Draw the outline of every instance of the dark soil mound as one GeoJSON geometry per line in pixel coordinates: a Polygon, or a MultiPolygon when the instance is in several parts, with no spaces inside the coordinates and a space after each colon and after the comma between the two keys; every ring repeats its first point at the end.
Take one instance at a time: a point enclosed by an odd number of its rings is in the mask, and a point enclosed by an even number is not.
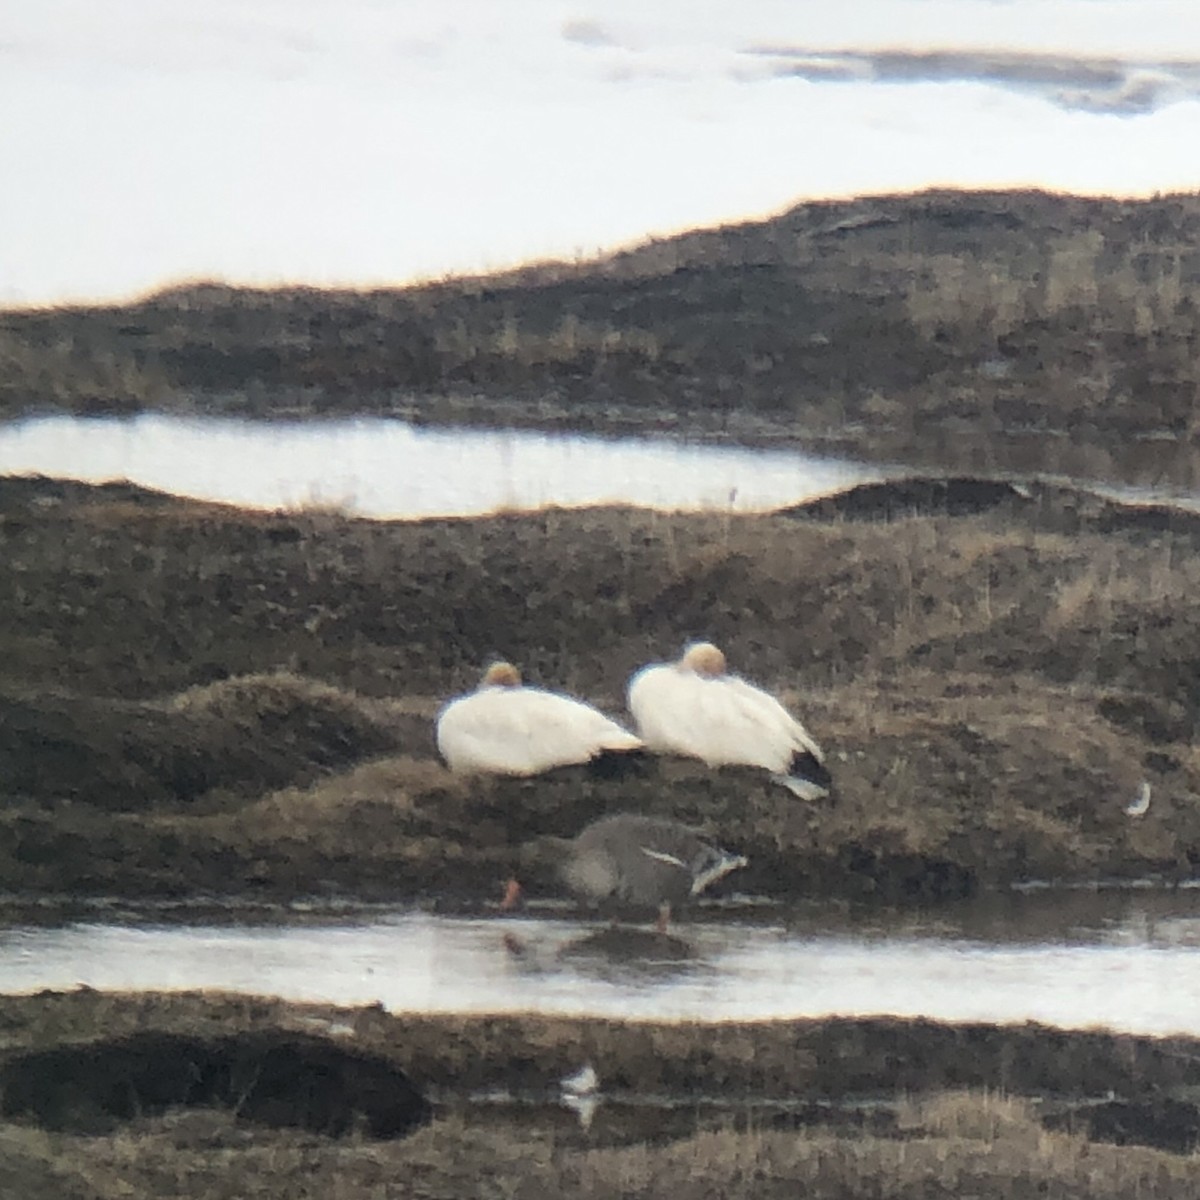
{"type": "Polygon", "coordinates": [[[780,511],[780,515],[826,520],[836,519],[874,521],[890,521],[905,517],[942,515],[961,516],[983,513],[1004,505],[1015,505],[1027,498],[1028,493],[1014,484],[972,477],[913,477],[902,479],[857,485],[840,492],[780,511]]]}
{"type": "Polygon", "coordinates": [[[382,1057],[351,1051],[319,1038],[277,1031],[250,1031],[217,1038],[147,1031],[112,1040],[60,1046],[13,1057],[0,1066],[0,1111],[7,1117],[24,1117],[56,1131],[103,1133],[119,1122],[161,1113],[171,1107],[223,1106],[232,1108],[242,1120],[273,1126],[290,1126],[339,1137],[359,1129],[377,1139],[404,1135],[430,1118],[430,1106],[400,1069],[382,1057]]]}
{"type": "Polygon", "coordinates": [[[216,789],[252,796],[288,784],[312,781],[321,771],[400,747],[396,732],[380,719],[369,715],[353,695],[293,676],[275,675],[233,679],[187,692],[163,704],[60,694],[0,694],[0,773],[7,796],[47,800],[76,800],[112,809],[137,809],[165,803],[192,801],[216,789]]]}
{"type": "Polygon", "coordinates": [[[969,517],[997,511],[1011,525],[1073,536],[1081,533],[1145,535],[1168,535],[1200,546],[1200,514],[1179,506],[1111,498],[1091,489],[1033,481],[1020,481],[971,476],[911,476],[852,486],[836,493],[779,510],[777,516],[822,521],[894,522],[913,517],[969,517]]]}
{"type": "Polygon", "coordinates": [[[1046,1124],[1053,1128],[1064,1128],[1084,1132],[1089,1139],[1124,1145],[1145,1145],[1182,1154],[1192,1154],[1200,1140],[1200,1108],[1187,1101],[1158,1096],[1139,1100],[1112,1100],[1099,1104],[1083,1106],[1067,1114],[1048,1118],[1046,1124]]]}

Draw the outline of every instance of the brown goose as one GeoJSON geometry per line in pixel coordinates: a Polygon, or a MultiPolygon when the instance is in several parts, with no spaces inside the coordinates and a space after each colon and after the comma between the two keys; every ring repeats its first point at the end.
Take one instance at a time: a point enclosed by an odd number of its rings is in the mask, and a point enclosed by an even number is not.
{"type": "MultiPolygon", "coordinates": [[[[665,931],[673,908],[679,908],[729,872],[747,865],[747,859],[707,842],[698,832],[678,822],[635,814],[618,814],[593,821],[574,840],[544,839],[535,845],[537,858],[554,855],[561,880],[583,902],[614,914],[657,912],[659,931],[665,931]]],[[[520,883],[511,879],[501,908],[513,908],[520,894],[520,883]]]]}

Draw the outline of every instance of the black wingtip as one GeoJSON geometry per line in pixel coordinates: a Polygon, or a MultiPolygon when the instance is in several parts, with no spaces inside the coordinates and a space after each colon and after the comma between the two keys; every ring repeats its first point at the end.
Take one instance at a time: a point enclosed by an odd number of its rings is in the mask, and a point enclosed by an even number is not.
{"type": "Polygon", "coordinates": [[[604,749],[590,759],[587,766],[588,775],[595,779],[617,779],[633,777],[643,777],[649,772],[652,756],[646,749],[637,748],[628,750],[604,749]]]}
{"type": "Polygon", "coordinates": [[[833,785],[833,778],[826,766],[809,751],[804,751],[794,755],[789,766],[788,774],[794,777],[801,778],[827,790],[831,792],[833,785]]]}

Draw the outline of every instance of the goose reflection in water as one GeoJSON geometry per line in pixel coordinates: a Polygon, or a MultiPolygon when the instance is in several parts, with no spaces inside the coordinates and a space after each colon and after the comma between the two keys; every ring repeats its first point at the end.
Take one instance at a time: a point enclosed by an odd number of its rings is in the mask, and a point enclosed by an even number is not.
{"type": "Polygon", "coordinates": [[[522,975],[560,976],[567,985],[572,978],[587,982],[637,986],[668,983],[712,969],[700,951],[686,938],[652,929],[616,925],[592,930],[565,940],[542,932],[538,921],[523,922],[521,931],[510,929],[503,932],[502,941],[509,963],[522,975]]]}
{"type": "Polygon", "coordinates": [[[560,1080],[560,1101],[563,1106],[576,1114],[581,1128],[585,1131],[590,1129],[597,1109],[600,1103],[600,1080],[592,1064],[587,1063],[578,1071],[560,1080]]]}

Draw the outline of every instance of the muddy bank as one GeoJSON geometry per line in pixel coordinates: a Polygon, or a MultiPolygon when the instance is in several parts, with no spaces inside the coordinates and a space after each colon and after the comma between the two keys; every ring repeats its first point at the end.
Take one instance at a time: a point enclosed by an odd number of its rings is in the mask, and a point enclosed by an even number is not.
{"type": "Polygon", "coordinates": [[[1200,545],[1200,512],[1180,505],[1140,500],[1124,500],[1087,487],[1030,479],[972,476],[912,474],[885,481],[858,484],[777,512],[798,519],[888,523],[911,517],[964,517],[993,514],[1009,523],[1047,533],[1073,534],[1176,534],[1184,545],[1200,545]]]}
{"type": "MultiPolygon", "coordinates": [[[[573,834],[598,814],[634,809],[691,820],[752,859],[735,886],[765,895],[924,899],[1031,879],[1192,878],[1200,861],[1197,657],[1195,518],[1124,507],[1063,489],[972,491],[969,505],[899,482],[885,502],[870,489],[772,517],[688,516],[604,509],[414,522],[366,522],[327,512],[266,515],[172,500],[139,490],[7,479],[0,492],[0,758],[0,890],[35,895],[336,894],[474,905],[490,901],[531,837],[573,834]],[[654,759],[613,780],[574,768],[533,781],[462,781],[436,761],[431,721],[444,698],[474,686],[480,664],[499,653],[518,661],[531,682],[570,689],[620,717],[628,674],[699,636],[720,642],[736,669],[786,694],[830,753],[837,804],[804,805],[754,773],[654,759]],[[1123,811],[1147,781],[1154,797],[1148,814],[1133,820],[1123,811]]],[[[533,895],[553,886],[534,872],[533,895]]]]}
{"type": "Polygon", "coordinates": [[[132,1120],[183,1108],[226,1108],[242,1121],[269,1126],[301,1128],[331,1136],[345,1136],[353,1130],[374,1139],[403,1136],[430,1118],[430,1105],[402,1072],[382,1058],[352,1051],[329,1040],[277,1030],[258,1030],[211,1037],[140,1030],[119,1038],[109,1036],[86,1044],[43,1048],[9,1056],[0,1066],[0,1115],[62,1132],[103,1133],[132,1120]]]}
{"type": "Polygon", "coordinates": [[[287,671],[375,697],[441,697],[475,686],[481,661],[505,653],[532,679],[586,692],[603,706],[621,708],[626,678],[639,664],[674,655],[685,639],[707,635],[726,647],[737,670],[774,686],[817,691],[918,667],[1142,691],[1182,715],[1196,698],[1192,556],[1200,536],[1200,521],[1194,514],[1148,505],[1121,505],[1081,490],[974,480],[902,480],[859,488],[773,515],[675,514],[616,508],[558,509],[475,518],[369,522],[323,510],[265,514],[180,500],[128,485],[98,486],[10,476],[0,480],[0,598],[7,610],[0,678],[36,690],[153,701],[231,676],[287,671]]]}
{"type": "Polygon", "coordinates": [[[36,412],[124,414],[148,410],[270,417],[327,417],[382,413],[438,424],[463,422],[615,432],[680,430],[752,444],[781,440],[866,457],[974,471],[999,468],[1061,470],[1108,479],[1154,473],[1194,487],[1200,476],[1196,412],[1198,311],[1190,294],[1200,276],[1200,202],[1194,194],[1125,201],[1023,192],[938,191],[803,204],[777,217],[662,239],[592,262],[546,265],[488,278],[370,292],[236,289],[216,283],[173,289],[127,305],[0,313],[0,413],[10,418],[36,412]]]}
{"type": "Polygon", "coordinates": [[[184,691],[161,703],[50,692],[0,694],[0,754],[12,793],[45,799],[83,799],[90,805],[117,811],[223,796],[258,796],[267,788],[314,781],[331,771],[401,747],[403,721],[388,721],[337,688],[281,674],[242,677],[184,691]]]}
{"type": "MultiPolygon", "coordinates": [[[[318,1044],[360,1056],[363,1063],[387,1062],[402,1070],[412,1086],[448,1105],[476,1094],[557,1100],[559,1080],[590,1061],[600,1077],[602,1093],[680,1099],[717,1096],[734,1103],[748,1098],[843,1103],[939,1091],[992,1088],[1010,1095],[1038,1096],[1049,1102],[1083,1101],[1109,1096],[1133,1103],[1160,1096],[1182,1096],[1200,1084],[1200,1064],[1194,1039],[1142,1037],[1096,1031],[1069,1032],[1036,1025],[942,1024],[926,1020],[837,1018],[703,1024],[538,1016],[448,1016],[389,1013],[380,1006],[353,1008],[299,1004],[271,998],[201,993],[112,993],[81,990],[0,997],[0,1019],[6,1032],[2,1069],[14,1076],[31,1048],[63,1055],[76,1046],[84,1059],[99,1047],[129,1048],[142,1036],[159,1038],[166,1058],[189,1056],[198,1045],[215,1046],[224,1038],[255,1051],[290,1037],[300,1058],[318,1044]]],[[[95,1087],[105,1086],[104,1072],[98,1072],[95,1087]]]]}
{"type": "Polygon", "coordinates": [[[837,763],[838,803],[808,806],[751,771],[710,772],[700,764],[662,760],[622,779],[596,779],[573,767],[530,781],[462,781],[431,759],[397,756],[378,759],[304,787],[285,788],[248,801],[227,794],[197,804],[157,804],[118,811],[89,803],[11,799],[0,818],[7,835],[0,856],[4,890],[21,894],[148,897],[227,894],[277,899],[317,895],[383,900],[417,899],[447,910],[484,908],[499,899],[505,878],[518,873],[532,898],[562,894],[547,860],[527,854],[525,845],[545,835],[572,836],[598,815],[634,810],[688,821],[749,857],[749,865],[714,890],[784,899],[818,895],[905,903],[949,897],[1032,878],[1074,880],[1155,875],[1172,882],[1194,875],[1200,834],[1187,797],[1158,796],[1148,818],[1135,822],[1122,811],[1135,792],[1121,781],[1130,738],[1062,694],[1055,697],[1061,712],[1079,719],[1070,748],[1039,724],[1026,699],[1000,706],[993,697],[947,697],[932,715],[897,713],[892,733],[868,740],[853,731],[865,699],[859,693],[841,713],[832,703],[821,708],[848,758],[837,763]],[[998,730],[982,736],[963,711],[998,730]]]}
{"type": "MultiPolygon", "coordinates": [[[[400,1140],[380,1141],[264,1129],[219,1109],[142,1111],[111,1132],[48,1132],[26,1116],[0,1123],[0,1179],[26,1198],[163,1194],[284,1196],[335,1185],[350,1200],[378,1194],[382,1180],[417,1182],[428,1197],[558,1194],[711,1197],[743,1195],[751,1178],[756,1195],[921,1195],[934,1190],[996,1198],[1035,1188],[1069,1196],[1191,1196],[1200,1193],[1195,1146],[1196,1043],[1017,1027],[941,1026],[926,1022],[830,1020],[699,1026],[533,1018],[411,1018],[374,1009],[343,1010],[254,998],[191,994],[120,996],[83,991],[0,998],[0,1069],[11,1074],[31,1048],[77,1065],[82,1080],[93,1057],[131,1038],[158,1038],[165,1047],[224,1042],[304,1045],[342,1062],[383,1062],[435,1098],[431,1123],[400,1140]],[[558,1081],[585,1061],[593,1062],[601,1082],[599,1103],[584,1126],[562,1103],[558,1081]]],[[[90,1095],[84,1084],[74,1101],[85,1107],[90,1095]]],[[[329,1104],[345,1098],[341,1088],[329,1090],[329,1104]]]]}

